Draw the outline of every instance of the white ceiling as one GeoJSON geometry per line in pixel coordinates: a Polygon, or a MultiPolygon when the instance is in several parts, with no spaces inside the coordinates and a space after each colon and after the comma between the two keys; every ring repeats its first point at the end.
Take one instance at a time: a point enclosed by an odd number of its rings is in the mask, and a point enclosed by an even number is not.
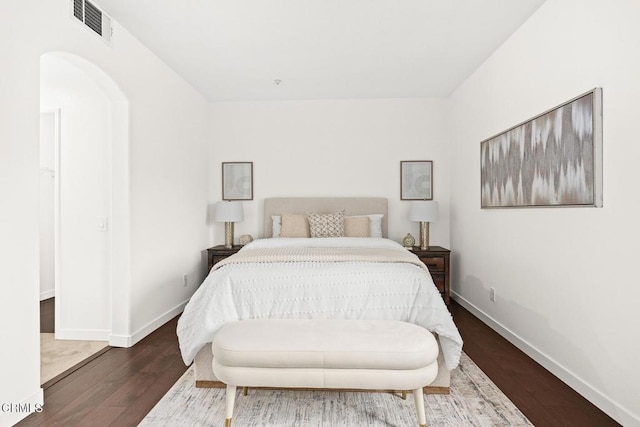
{"type": "Polygon", "coordinates": [[[446,97],[456,88],[512,34],[546,0],[178,0],[97,0],[98,4],[114,19],[140,40],[211,101],[248,100],[431,97],[446,97]]]}

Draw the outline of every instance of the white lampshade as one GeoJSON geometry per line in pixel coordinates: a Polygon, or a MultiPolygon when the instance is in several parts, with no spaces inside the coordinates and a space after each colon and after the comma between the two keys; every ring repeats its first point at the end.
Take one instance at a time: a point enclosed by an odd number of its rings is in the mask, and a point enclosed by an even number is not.
{"type": "Polygon", "coordinates": [[[427,222],[433,222],[439,220],[439,209],[437,201],[413,201],[410,207],[408,218],[410,221],[427,222]]]}
{"type": "Polygon", "coordinates": [[[232,201],[221,201],[216,204],[214,217],[214,221],[219,222],[238,222],[243,220],[244,218],[242,202],[232,201]]]}

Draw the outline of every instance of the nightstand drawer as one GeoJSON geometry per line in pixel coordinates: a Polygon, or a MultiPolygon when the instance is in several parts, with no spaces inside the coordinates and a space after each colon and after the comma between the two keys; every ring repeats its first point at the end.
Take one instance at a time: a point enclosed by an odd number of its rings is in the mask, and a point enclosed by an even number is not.
{"type": "Polygon", "coordinates": [[[214,255],[212,258],[212,266],[225,259],[229,257],[231,255],[214,255]]]}
{"type": "Polygon", "coordinates": [[[430,272],[445,272],[445,259],[442,257],[420,257],[420,259],[428,268],[430,272]]]}
{"type": "Polygon", "coordinates": [[[450,302],[450,250],[439,246],[431,246],[426,249],[421,249],[415,246],[409,250],[416,255],[427,267],[435,285],[439,291],[448,306],[450,302]]]}
{"type": "Polygon", "coordinates": [[[232,255],[238,252],[243,246],[235,245],[231,248],[227,248],[223,245],[218,245],[207,249],[208,257],[208,271],[210,271],[213,266],[219,262],[232,255]]]}

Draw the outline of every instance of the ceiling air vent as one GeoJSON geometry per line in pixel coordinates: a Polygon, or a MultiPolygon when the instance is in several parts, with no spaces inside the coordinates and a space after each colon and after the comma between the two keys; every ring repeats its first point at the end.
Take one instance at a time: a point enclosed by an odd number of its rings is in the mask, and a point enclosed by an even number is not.
{"type": "Polygon", "coordinates": [[[96,33],[103,38],[106,42],[110,43],[112,30],[111,29],[111,19],[101,10],[94,4],[86,0],[72,0],[73,14],[74,17],[79,20],[96,33]]]}

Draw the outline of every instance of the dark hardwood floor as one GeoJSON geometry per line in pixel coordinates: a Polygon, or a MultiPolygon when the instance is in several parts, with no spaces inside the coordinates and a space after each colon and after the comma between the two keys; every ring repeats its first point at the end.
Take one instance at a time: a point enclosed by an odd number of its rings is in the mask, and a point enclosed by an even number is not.
{"type": "MultiPolygon", "coordinates": [[[[132,348],[113,348],[44,390],[45,406],[43,412],[30,415],[18,425],[22,426],[56,425],[71,426],[136,426],[186,369],[181,359],[175,332],[177,318],[164,325],[132,348]]],[[[457,325],[465,342],[464,350],[474,361],[522,411],[535,426],[617,426],[617,423],[551,374],[460,306],[453,302],[451,308],[457,325]]]]}
{"type": "Polygon", "coordinates": [[[136,426],[157,402],[187,369],[181,358],[176,337],[177,318],[166,324],[131,348],[112,348],[98,357],[44,390],[45,405],[42,413],[34,413],[17,425],[21,426],[59,425],[64,426],[136,426]]]}
{"type": "Polygon", "coordinates": [[[40,333],[55,333],[55,298],[50,298],[45,300],[40,301],[40,333]]]}

